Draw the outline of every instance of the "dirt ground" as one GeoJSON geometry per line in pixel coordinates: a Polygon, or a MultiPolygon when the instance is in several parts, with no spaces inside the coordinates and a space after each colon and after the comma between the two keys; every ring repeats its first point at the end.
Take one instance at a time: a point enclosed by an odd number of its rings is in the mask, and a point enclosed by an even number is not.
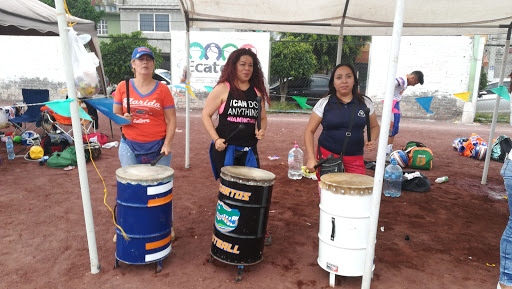
{"type": "MultiPolygon", "coordinates": [[[[221,262],[209,263],[210,251],[218,189],[218,185],[213,179],[207,152],[210,141],[201,124],[199,111],[191,111],[190,168],[185,168],[185,111],[178,110],[178,130],[173,144],[174,194],[174,224],[177,236],[170,255],[163,261],[163,271],[155,274],[155,265],[126,265],[114,269],[115,258],[114,227],[111,214],[104,204],[104,190],[102,181],[91,162],[87,166],[98,254],[102,270],[97,274],[91,274],[81,194],[77,169],[69,171],[42,166],[19,157],[11,161],[7,160],[5,145],[0,146],[1,163],[0,216],[0,266],[2,274],[0,288],[271,288],[329,288],[329,274],[317,264],[318,251],[319,203],[316,180],[291,180],[287,178],[286,156],[296,140],[303,149],[303,132],[309,115],[270,114],[266,138],[259,144],[261,168],[276,174],[268,226],[274,243],[264,249],[264,258],[259,264],[245,267],[242,282],[235,283],[236,267],[221,262]],[[267,156],[279,155],[279,160],[269,160],[267,156]]],[[[454,139],[476,133],[488,140],[490,125],[465,125],[449,122],[403,119],[400,133],[395,140],[395,146],[403,146],[409,140],[422,141],[434,152],[434,168],[423,172],[433,184],[428,193],[403,192],[400,198],[382,198],[377,236],[374,277],[370,288],[495,288],[499,274],[499,241],[508,219],[508,208],[503,180],[499,173],[502,163],[491,161],[487,185],[480,185],[484,162],[460,156],[450,147],[454,139]],[[447,175],[450,182],[436,185],[434,179],[447,175]]],[[[116,148],[104,149],[96,164],[107,188],[106,203],[113,207],[116,201],[116,170],[120,167],[116,148]]],[[[362,277],[336,276],[336,286],[342,288],[360,288],[362,277]]],[[[102,114],[99,131],[111,136],[107,119],[102,114]]],[[[511,126],[498,125],[496,135],[512,135],[511,126]]],[[[119,128],[114,125],[114,140],[120,140],[119,128]]],[[[365,154],[365,160],[375,160],[376,152],[365,154]]],[[[375,171],[367,170],[372,177],[375,171]]]]}

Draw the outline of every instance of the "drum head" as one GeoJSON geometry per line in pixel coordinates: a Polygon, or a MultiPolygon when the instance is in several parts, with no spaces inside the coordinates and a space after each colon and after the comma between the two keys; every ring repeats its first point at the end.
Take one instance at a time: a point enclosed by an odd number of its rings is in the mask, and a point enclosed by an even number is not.
{"type": "Polygon", "coordinates": [[[229,181],[233,181],[249,185],[270,186],[274,184],[275,179],[275,175],[272,173],[261,169],[249,167],[241,166],[228,166],[221,168],[221,178],[229,181]]]}
{"type": "Polygon", "coordinates": [[[337,194],[358,195],[367,195],[372,194],[372,191],[374,182],[374,178],[369,176],[359,174],[345,173],[332,173],[321,176],[320,187],[337,194]]]}
{"type": "Polygon", "coordinates": [[[174,171],[172,168],[160,165],[151,166],[150,164],[138,164],[119,168],[116,171],[116,175],[117,181],[122,183],[126,183],[146,185],[155,185],[159,183],[165,183],[170,181],[173,179],[174,171]]]}

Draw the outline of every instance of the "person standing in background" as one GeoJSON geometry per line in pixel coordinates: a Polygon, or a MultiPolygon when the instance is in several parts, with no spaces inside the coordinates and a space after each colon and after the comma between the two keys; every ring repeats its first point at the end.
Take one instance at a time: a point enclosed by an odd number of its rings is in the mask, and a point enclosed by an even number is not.
{"type": "MultiPolygon", "coordinates": [[[[398,111],[400,111],[399,104],[402,97],[403,92],[410,86],[414,86],[419,83],[419,84],[423,85],[424,81],[424,74],[420,71],[413,71],[413,72],[404,76],[400,76],[396,78],[393,100],[396,101],[394,108],[398,111]]],[[[386,158],[388,159],[390,154],[393,152],[393,147],[394,137],[398,134],[399,130],[399,126],[401,114],[397,112],[398,113],[393,113],[393,117],[391,121],[390,126],[388,141],[388,145],[386,153],[386,158]]]]}

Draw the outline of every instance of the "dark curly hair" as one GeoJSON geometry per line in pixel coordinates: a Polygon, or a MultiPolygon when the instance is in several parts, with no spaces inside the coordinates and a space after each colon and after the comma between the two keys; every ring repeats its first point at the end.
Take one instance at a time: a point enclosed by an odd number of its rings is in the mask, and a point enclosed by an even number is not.
{"type": "Polygon", "coordinates": [[[243,95],[241,90],[235,85],[235,81],[237,77],[237,69],[236,65],[240,58],[245,55],[250,56],[253,60],[253,71],[250,79],[249,80],[250,85],[256,88],[263,98],[263,100],[270,104],[269,96],[264,83],[264,79],[263,74],[260,63],[255,53],[250,49],[245,48],[241,48],[232,52],[229,56],[222,70],[220,78],[217,84],[228,82],[230,85],[230,89],[233,93],[235,97],[239,97],[243,95]]]}

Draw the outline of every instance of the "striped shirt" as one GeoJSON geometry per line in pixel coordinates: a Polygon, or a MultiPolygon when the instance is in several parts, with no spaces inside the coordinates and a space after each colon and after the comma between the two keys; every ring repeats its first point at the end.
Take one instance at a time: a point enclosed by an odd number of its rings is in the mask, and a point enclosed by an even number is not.
{"type": "Polygon", "coordinates": [[[394,92],[394,96],[393,99],[400,101],[403,93],[407,87],[407,75],[403,75],[405,76],[400,76],[396,78],[395,88],[394,92]]]}

